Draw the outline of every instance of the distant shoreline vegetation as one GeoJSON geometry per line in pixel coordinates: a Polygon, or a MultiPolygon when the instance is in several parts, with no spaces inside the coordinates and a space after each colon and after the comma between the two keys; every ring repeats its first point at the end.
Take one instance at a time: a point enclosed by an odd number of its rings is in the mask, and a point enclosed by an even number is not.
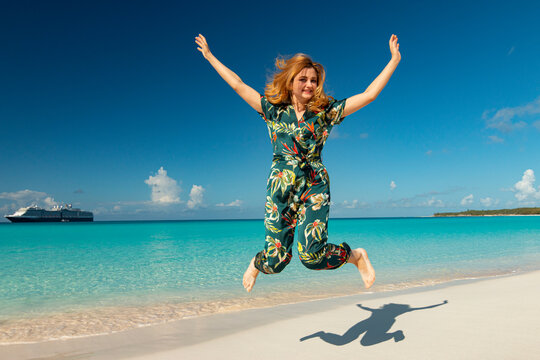
{"type": "Polygon", "coordinates": [[[459,212],[435,213],[434,214],[435,217],[463,216],[500,216],[523,215],[540,215],[540,207],[531,207],[529,208],[501,209],[497,210],[470,210],[459,212]]]}

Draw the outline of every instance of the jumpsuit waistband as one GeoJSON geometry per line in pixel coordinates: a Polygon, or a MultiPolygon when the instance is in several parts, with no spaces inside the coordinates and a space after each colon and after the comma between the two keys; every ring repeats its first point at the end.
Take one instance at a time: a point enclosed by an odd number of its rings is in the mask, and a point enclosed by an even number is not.
{"type": "Polygon", "coordinates": [[[323,162],[320,156],[303,156],[305,155],[298,156],[279,154],[273,154],[273,161],[291,161],[296,162],[301,170],[313,170],[312,164],[317,163],[323,162]]]}

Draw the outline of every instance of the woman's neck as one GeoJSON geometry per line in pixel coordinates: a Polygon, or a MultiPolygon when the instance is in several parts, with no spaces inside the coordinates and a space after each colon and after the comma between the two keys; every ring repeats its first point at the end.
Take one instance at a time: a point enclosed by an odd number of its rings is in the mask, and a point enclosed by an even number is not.
{"type": "Polygon", "coordinates": [[[300,102],[293,96],[291,101],[294,108],[296,112],[303,112],[305,111],[307,107],[307,103],[302,103],[300,102]]]}

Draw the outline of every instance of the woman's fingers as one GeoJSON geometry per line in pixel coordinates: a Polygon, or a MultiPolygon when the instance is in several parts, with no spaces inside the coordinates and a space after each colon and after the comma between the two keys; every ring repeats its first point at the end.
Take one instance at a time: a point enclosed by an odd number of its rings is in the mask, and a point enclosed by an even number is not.
{"type": "Polygon", "coordinates": [[[201,52],[203,48],[207,47],[208,46],[201,41],[202,40],[196,39],[196,43],[199,47],[198,48],[201,52]]]}
{"type": "Polygon", "coordinates": [[[401,59],[401,56],[399,52],[399,48],[398,37],[394,34],[392,34],[390,39],[389,42],[390,51],[392,55],[392,58],[401,59]]]}
{"type": "Polygon", "coordinates": [[[398,37],[394,34],[392,34],[392,35],[389,42],[390,42],[390,47],[392,48],[396,48],[396,50],[399,46],[398,41],[398,37]]]}
{"type": "Polygon", "coordinates": [[[203,35],[199,34],[200,35],[195,38],[195,42],[202,48],[208,49],[208,45],[206,41],[206,40],[203,35]]]}
{"type": "Polygon", "coordinates": [[[201,43],[202,44],[207,45],[207,42],[205,37],[202,34],[198,34],[200,35],[195,38],[198,39],[201,43]]]}
{"type": "Polygon", "coordinates": [[[205,58],[208,59],[208,57],[211,53],[210,52],[209,47],[205,38],[202,34],[199,34],[199,35],[195,37],[195,41],[197,45],[198,45],[197,50],[200,51],[205,58]]]}
{"type": "Polygon", "coordinates": [[[392,35],[389,41],[389,44],[391,48],[397,43],[397,36],[393,34],[392,35]]]}

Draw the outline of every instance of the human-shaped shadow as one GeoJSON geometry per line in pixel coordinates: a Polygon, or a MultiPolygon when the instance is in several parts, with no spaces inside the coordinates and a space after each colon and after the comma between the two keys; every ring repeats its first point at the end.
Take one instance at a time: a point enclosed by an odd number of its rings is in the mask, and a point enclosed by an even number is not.
{"type": "Polygon", "coordinates": [[[371,346],[389,340],[393,338],[395,342],[402,341],[405,337],[402,330],[398,330],[393,332],[388,332],[396,320],[396,317],[405,313],[420,310],[433,308],[448,303],[447,299],[443,303],[417,308],[411,308],[410,305],[392,303],[386,304],[378,309],[372,309],[357,303],[357,306],[372,313],[370,317],[354,325],[342,335],[320,331],[304,337],[299,340],[304,341],[309,339],[318,337],[328,343],[339,346],[347,344],[357,339],[361,334],[365,333],[360,342],[364,346],[371,346]]]}

